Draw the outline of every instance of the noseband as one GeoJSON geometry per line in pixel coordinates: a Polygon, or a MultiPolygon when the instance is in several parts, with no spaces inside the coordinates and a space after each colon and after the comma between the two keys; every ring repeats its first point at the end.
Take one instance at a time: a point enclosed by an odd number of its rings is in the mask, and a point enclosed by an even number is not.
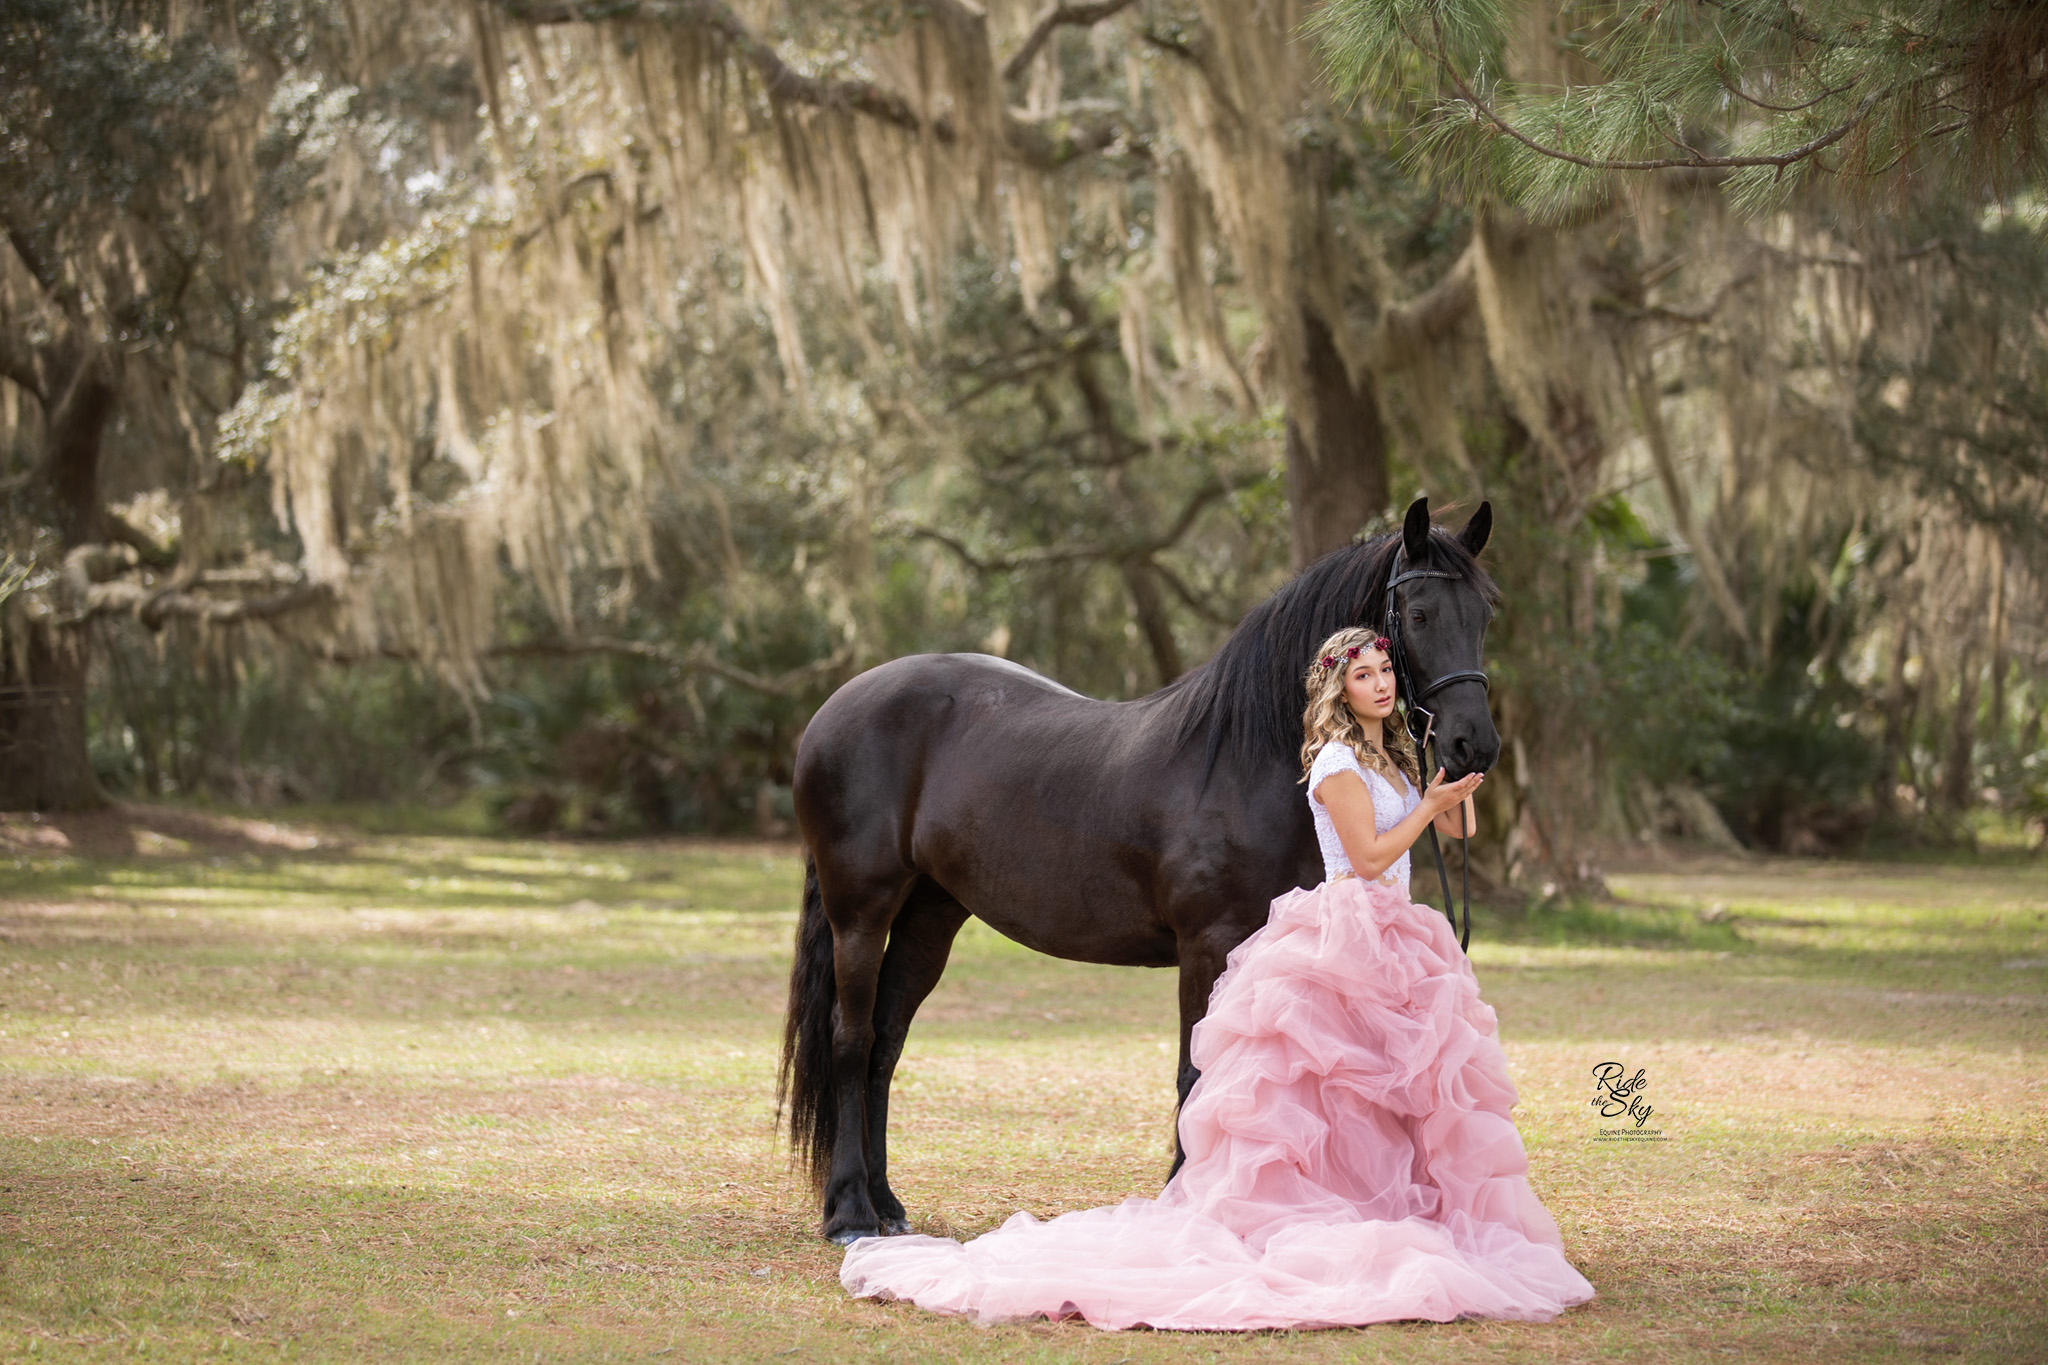
{"type": "MultiPolygon", "coordinates": [[[[1463,682],[1476,682],[1490,693],[1489,677],[1483,670],[1471,669],[1448,673],[1418,688],[1414,683],[1400,629],[1400,614],[1394,589],[1404,582],[1428,578],[1456,580],[1460,575],[1434,569],[1403,568],[1404,547],[1397,543],[1385,587],[1385,614],[1383,634],[1387,637],[1399,692],[1406,706],[1406,724],[1415,742],[1425,775],[1438,766],[1428,761],[1429,747],[1434,736],[1435,713],[1421,704],[1446,687],[1463,682]]],[[[1469,894],[1469,835],[1461,835],[1461,879],[1463,895],[1463,924],[1459,939],[1461,950],[1469,947],[1470,921],[1469,894]]],[[[1459,920],[1453,909],[1445,863],[1433,819],[1427,828],[1444,895],[1446,916],[1457,929],[1459,920]]],[[[1464,821],[1464,805],[1459,806],[1461,828],[1464,821]]]]}

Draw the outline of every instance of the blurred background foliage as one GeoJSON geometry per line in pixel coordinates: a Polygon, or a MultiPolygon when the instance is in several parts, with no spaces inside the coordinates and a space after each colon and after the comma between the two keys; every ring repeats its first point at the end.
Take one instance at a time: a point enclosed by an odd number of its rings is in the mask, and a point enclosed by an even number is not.
{"type": "MultiPolygon", "coordinates": [[[[1199,663],[1295,566],[1391,519],[1414,496],[1497,511],[1489,561],[1508,598],[1488,644],[1506,749],[1481,876],[1531,886],[1589,883],[1615,845],[1681,839],[1802,853],[2043,836],[2048,780],[2044,742],[2048,245],[2032,173],[1873,207],[1815,170],[1767,202],[1708,170],[1552,184],[1541,219],[1412,155],[1421,109],[1384,83],[1356,99],[1329,86],[1302,7],[1130,0],[1085,5],[496,1],[454,11],[360,0],[19,1],[0,18],[0,499],[9,572],[0,577],[0,794],[24,808],[126,798],[461,807],[522,833],[788,832],[792,755],[810,711],[855,671],[905,652],[985,649],[1100,697],[1138,696],[1199,663]]],[[[1527,88],[1582,72],[1557,55],[1570,7],[1531,8],[1505,45],[1527,88]]]]}

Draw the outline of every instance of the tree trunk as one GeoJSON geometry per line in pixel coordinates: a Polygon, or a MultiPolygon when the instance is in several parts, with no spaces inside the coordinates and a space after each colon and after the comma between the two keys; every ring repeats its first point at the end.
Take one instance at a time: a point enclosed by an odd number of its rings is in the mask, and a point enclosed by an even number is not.
{"type": "MultiPolygon", "coordinates": [[[[61,631],[12,611],[0,625],[0,752],[0,809],[77,809],[101,805],[106,801],[90,764],[86,739],[87,635],[82,631],[61,631]]],[[[104,435],[119,392],[110,365],[89,348],[80,356],[49,413],[41,469],[64,551],[97,539],[102,520],[98,478],[104,435]]]]}
{"type": "Polygon", "coordinates": [[[1183,665],[1173,633],[1171,620],[1160,591],[1157,575],[1149,559],[1133,558],[1122,563],[1122,572],[1132,599],[1135,617],[1152,653],[1161,687],[1174,681],[1183,672],[1183,665]]]}
{"type": "Polygon", "coordinates": [[[99,493],[99,474],[104,434],[119,394],[114,376],[96,352],[87,351],[76,363],[70,382],[62,387],[61,397],[49,414],[42,467],[49,484],[63,546],[67,550],[99,539],[102,512],[99,493]]]}
{"type": "Polygon", "coordinates": [[[51,630],[16,616],[7,623],[6,648],[0,650],[0,810],[84,809],[105,803],[89,761],[86,742],[86,651],[79,633],[51,630]]]}
{"type": "Polygon", "coordinates": [[[1989,624],[1991,633],[1988,719],[1990,740],[1995,743],[2003,731],[2006,720],[2006,676],[2009,664],[2007,619],[2008,614],[2005,548],[2001,539],[1994,534],[1991,539],[1991,575],[1989,624]]]}
{"type": "Polygon", "coordinates": [[[1899,818],[1897,794],[1910,736],[1910,727],[1917,693],[1906,685],[1906,667],[1909,660],[1912,632],[1902,624],[1895,635],[1886,686],[1883,696],[1883,737],[1873,800],[1882,819],[1889,822],[1899,818]]]}
{"type": "Polygon", "coordinates": [[[1979,666],[1973,641],[1967,645],[1959,663],[1958,692],[1945,767],[1942,794],[1949,809],[1960,813],[1975,803],[1975,774],[1974,751],[1977,728],[1979,666]]]}
{"type": "Polygon", "coordinates": [[[1387,440],[1370,375],[1354,385],[1328,327],[1311,311],[1304,308],[1301,320],[1304,332],[1307,412],[1290,412],[1285,435],[1286,489],[1290,511],[1291,559],[1295,570],[1349,541],[1388,504],[1387,440]]]}

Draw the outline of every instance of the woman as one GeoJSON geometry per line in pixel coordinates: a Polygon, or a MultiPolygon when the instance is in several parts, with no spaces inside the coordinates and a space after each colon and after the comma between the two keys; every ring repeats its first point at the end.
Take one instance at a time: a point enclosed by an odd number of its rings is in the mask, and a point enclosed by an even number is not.
{"type": "Polygon", "coordinates": [[[1386,640],[1354,628],[1331,636],[1308,671],[1302,762],[1327,880],[1274,900],[1268,922],[1233,951],[1191,1045],[1201,1076],[1180,1112],[1185,1162],[1160,1195],[1040,1221],[1023,1212],[972,1243],[922,1236],[862,1239],[848,1248],[840,1276],[848,1291],[991,1320],[1080,1315],[1098,1327],[1221,1330],[1345,1325],[1467,1316],[1543,1320],[1592,1297],[1592,1286],[1564,1259],[1557,1225],[1529,1187],[1525,1151],[1508,1114],[1516,1098],[1488,1007],[1443,915],[1408,900],[1409,847],[1430,821],[1456,835],[1482,777],[1435,781],[1419,796],[1414,748],[1393,715],[1396,683],[1386,640]]]}

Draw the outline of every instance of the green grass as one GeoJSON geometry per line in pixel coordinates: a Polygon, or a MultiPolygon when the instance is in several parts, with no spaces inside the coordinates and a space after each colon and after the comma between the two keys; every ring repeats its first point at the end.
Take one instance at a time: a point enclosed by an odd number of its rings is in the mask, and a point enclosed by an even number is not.
{"type": "MultiPolygon", "coordinates": [[[[1099,1332],[1075,1323],[980,1328],[904,1306],[849,1301],[771,1124],[776,1042],[800,870],[788,848],[694,843],[595,845],[286,828],[256,820],[143,810],[87,821],[0,826],[0,1357],[422,1359],[1388,1360],[2048,1360],[2048,873],[2029,861],[1980,866],[1716,863],[1614,875],[1617,901],[1481,918],[1472,953],[1516,1072],[1533,1179],[1600,1297],[1550,1325],[1467,1323],[1239,1336],[1099,1332]],[[1646,1068],[1663,1144],[1598,1142],[1589,1071],[1608,1059],[1646,1068]]],[[[970,925],[914,1035],[897,1090],[893,1160],[899,1188],[926,1229],[974,1234],[1022,1207],[1044,1215],[1158,1189],[1170,1150],[1173,981],[1168,974],[1059,964],[970,925]]]]}

